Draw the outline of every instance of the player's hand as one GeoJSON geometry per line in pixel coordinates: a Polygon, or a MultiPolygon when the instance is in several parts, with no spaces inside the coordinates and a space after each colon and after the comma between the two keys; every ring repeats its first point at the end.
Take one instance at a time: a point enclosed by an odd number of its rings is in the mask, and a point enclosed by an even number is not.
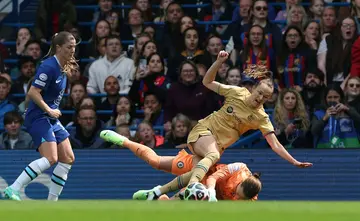
{"type": "Polygon", "coordinates": [[[46,113],[48,113],[50,117],[57,118],[59,118],[62,114],[60,110],[56,109],[51,109],[46,113]]]}
{"type": "Polygon", "coordinates": [[[300,162],[296,161],[294,164],[294,166],[298,167],[299,168],[305,168],[310,167],[314,164],[307,162],[300,162]]]}
{"type": "Polygon", "coordinates": [[[228,59],[229,53],[225,52],[227,51],[221,50],[223,51],[220,51],[217,57],[217,60],[223,63],[224,62],[228,59]]]}
{"type": "Polygon", "coordinates": [[[216,193],[215,189],[208,189],[209,199],[208,201],[211,202],[217,202],[218,201],[216,197],[216,193]]]}

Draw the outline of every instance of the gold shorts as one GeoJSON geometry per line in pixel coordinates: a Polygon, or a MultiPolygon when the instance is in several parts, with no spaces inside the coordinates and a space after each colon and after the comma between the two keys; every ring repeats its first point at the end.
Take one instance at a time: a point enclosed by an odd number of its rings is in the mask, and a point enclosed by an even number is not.
{"type": "MultiPolygon", "coordinates": [[[[196,142],[200,137],[205,136],[214,136],[210,130],[202,124],[198,123],[191,131],[188,136],[187,143],[187,145],[189,149],[192,153],[196,155],[193,148],[191,144],[192,143],[196,142]]],[[[217,142],[220,153],[222,149],[219,145],[218,141],[217,142]]],[[[214,138],[216,139],[215,136],[214,138]]]]}

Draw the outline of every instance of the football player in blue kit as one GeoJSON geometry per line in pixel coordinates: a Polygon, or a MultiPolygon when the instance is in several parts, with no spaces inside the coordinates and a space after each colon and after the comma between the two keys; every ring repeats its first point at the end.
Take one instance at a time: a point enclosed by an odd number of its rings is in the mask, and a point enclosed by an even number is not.
{"type": "Polygon", "coordinates": [[[71,75],[71,71],[78,66],[74,57],[76,41],[73,35],[68,32],[61,32],[53,36],[48,58],[44,60],[38,69],[32,85],[27,94],[29,101],[28,108],[26,112],[24,125],[32,137],[34,144],[42,157],[30,163],[15,181],[12,185],[5,189],[4,193],[6,198],[19,201],[21,200],[19,192],[21,188],[27,185],[44,171],[56,163],[51,179],[51,184],[49,190],[48,200],[57,201],[62,191],[75,158],[68,138],[69,134],[58,119],[61,115],[59,108],[67,83],[67,77],[71,75]]]}

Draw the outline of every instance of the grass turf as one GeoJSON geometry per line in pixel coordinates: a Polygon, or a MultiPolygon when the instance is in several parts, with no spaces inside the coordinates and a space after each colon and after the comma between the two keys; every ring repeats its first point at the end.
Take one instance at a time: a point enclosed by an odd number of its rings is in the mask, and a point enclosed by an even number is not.
{"type": "Polygon", "coordinates": [[[55,203],[44,201],[26,201],[22,202],[0,201],[1,220],[8,221],[73,221],[129,221],[133,220],[138,221],[159,220],[174,221],[203,221],[215,220],[219,221],[242,220],[255,220],[278,221],[282,220],[293,221],[309,221],[316,220],[333,221],[358,220],[360,216],[360,202],[279,202],[273,201],[259,202],[220,202],[216,203],[185,201],[160,202],[132,201],[107,201],[96,200],[92,201],[60,201],[55,203]]]}

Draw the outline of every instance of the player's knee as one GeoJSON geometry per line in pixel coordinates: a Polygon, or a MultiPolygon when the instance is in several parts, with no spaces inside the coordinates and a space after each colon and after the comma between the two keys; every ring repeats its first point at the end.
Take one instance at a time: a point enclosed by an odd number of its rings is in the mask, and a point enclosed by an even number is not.
{"type": "Polygon", "coordinates": [[[58,161],[58,156],[56,155],[52,155],[54,156],[47,156],[46,158],[49,162],[51,166],[57,163],[58,161]]]}
{"type": "Polygon", "coordinates": [[[218,152],[210,152],[206,154],[205,157],[211,160],[213,163],[214,165],[220,158],[220,153],[218,152]]]}

